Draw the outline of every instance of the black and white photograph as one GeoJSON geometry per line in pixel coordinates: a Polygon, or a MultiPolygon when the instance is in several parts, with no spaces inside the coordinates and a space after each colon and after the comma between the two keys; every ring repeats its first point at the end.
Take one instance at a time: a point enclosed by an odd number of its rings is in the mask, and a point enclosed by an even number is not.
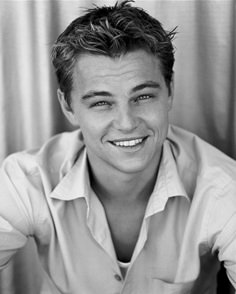
{"type": "Polygon", "coordinates": [[[236,0],[0,0],[0,294],[236,294],[236,0]]]}

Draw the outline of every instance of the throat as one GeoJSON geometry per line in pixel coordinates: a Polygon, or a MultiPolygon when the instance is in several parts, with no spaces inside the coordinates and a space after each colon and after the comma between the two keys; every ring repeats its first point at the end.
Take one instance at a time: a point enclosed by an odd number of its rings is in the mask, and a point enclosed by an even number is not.
{"type": "Polygon", "coordinates": [[[156,180],[159,166],[158,161],[151,169],[143,170],[139,172],[133,173],[126,173],[116,169],[107,166],[106,164],[102,169],[100,165],[92,165],[89,159],[88,163],[90,183],[93,189],[102,203],[105,201],[122,201],[127,202],[137,200],[147,201],[152,193],[156,180]]]}
{"type": "Polygon", "coordinates": [[[140,232],[144,216],[146,207],[146,203],[136,203],[134,204],[126,205],[121,207],[109,205],[105,204],[104,207],[108,223],[110,230],[113,243],[116,254],[119,261],[125,263],[130,262],[137,242],[139,237],[140,232]]]}

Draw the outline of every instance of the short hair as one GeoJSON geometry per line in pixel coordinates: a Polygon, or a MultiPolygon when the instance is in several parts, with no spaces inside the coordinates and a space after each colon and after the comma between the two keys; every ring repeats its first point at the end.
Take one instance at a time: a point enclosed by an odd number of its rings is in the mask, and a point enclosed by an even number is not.
{"type": "Polygon", "coordinates": [[[87,9],[85,14],[75,19],[58,38],[52,48],[52,59],[60,89],[64,94],[66,100],[69,106],[71,102],[70,96],[73,85],[73,72],[75,64],[80,54],[86,53],[109,56],[114,58],[135,50],[142,49],[154,55],[159,59],[163,76],[168,87],[172,79],[174,60],[174,48],[171,41],[174,37],[176,28],[169,32],[164,30],[160,22],[151,16],[141,8],[131,6],[132,0],[127,0],[119,3],[117,2],[112,6],[103,6],[101,7],[95,6],[91,9],[87,9]]]}

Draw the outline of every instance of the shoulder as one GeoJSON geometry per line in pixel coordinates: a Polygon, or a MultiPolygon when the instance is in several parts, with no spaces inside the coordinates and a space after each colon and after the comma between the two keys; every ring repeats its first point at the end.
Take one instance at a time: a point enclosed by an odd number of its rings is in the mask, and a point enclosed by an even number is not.
{"type": "MultiPolygon", "coordinates": [[[[79,131],[68,133],[64,133],[55,136],[48,140],[40,149],[24,151],[12,154],[5,159],[0,170],[0,216],[9,222],[13,226],[21,231],[26,235],[31,234],[39,229],[41,232],[41,227],[36,224],[42,224],[43,220],[49,221],[50,215],[48,211],[46,198],[51,192],[61,179],[61,173],[64,166],[69,170],[83,145],[79,138],[79,131]]],[[[45,229],[45,221],[44,223],[44,231],[45,229]]]]}
{"type": "Polygon", "coordinates": [[[192,133],[175,126],[170,125],[167,140],[169,143],[179,172],[181,177],[186,183],[188,186],[191,181],[192,192],[193,194],[198,187],[198,189],[211,191],[214,195],[219,194],[225,194],[227,190],[236,190],[236,181],[235,177],[236,173],[236,161],[231,158],[216,148],[192,133]]]}
{"type": "Polygon", "coordinates": [[[229,240],[235,234],[236,216],[236,161],[231,158],[213,146],[209,144],[194,134],[174,126],[170,126],[167,140],[171,148],[174,159],[181,179],[191,199],[191,210],[192,214],[197,215],[196,223],[200,218],[202,224],[206,224],[207,239],[210,245],[216,242],[216,236],[224,236],[223,240],[229,240]]]}
{"type": "Polygon", "coordinates": [[[180,158],[188,164],[190,164],[202,175],[212,171],[213,169],[221,174],[224,174],[231,178],[235,178],[236,168],[236,161],[225,154],[219,150],[196,135],[190,132],[178,127],[171,125],[169,129],[167,140],[169,140],[173,153],[178,163],[181,165],[180,158]]]}
{"type": "Polygon", "coordinates": [[[20,179],[21,180],[33,181],[34,179],[39,178],[45,179],[53,185],[57,184],[56,182],[59,178],[59,174],[63,166],[72,166],[80,150],[83,146],[83,142],[79,141],[79,130],[71,132],[67,132],[56,135],[51,138],[43,144],[41,148],[36,149],[32,150],[27,150],[11,154],[3,162],[1,168],[1,173],[6,175],[15,182],[20,179]]]}

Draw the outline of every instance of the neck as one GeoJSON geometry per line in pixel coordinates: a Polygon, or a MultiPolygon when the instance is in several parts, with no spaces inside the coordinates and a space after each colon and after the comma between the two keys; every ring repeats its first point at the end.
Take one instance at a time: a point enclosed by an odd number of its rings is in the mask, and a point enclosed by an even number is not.
{"type": "Polygon", "coordinates": [[[147,202],[153,190],[156,180],[159,167],[160,157],[157,162],[156,162],[146,170],[140,172],[134,173],[125,173],[118,170],[112,169],[108,170],[105,168],[97,170],[90,163],[90,171],[91,185],[93,189],[102,202],[108,202],[127,203],[131,203],[134,201],[147,202]]]}

